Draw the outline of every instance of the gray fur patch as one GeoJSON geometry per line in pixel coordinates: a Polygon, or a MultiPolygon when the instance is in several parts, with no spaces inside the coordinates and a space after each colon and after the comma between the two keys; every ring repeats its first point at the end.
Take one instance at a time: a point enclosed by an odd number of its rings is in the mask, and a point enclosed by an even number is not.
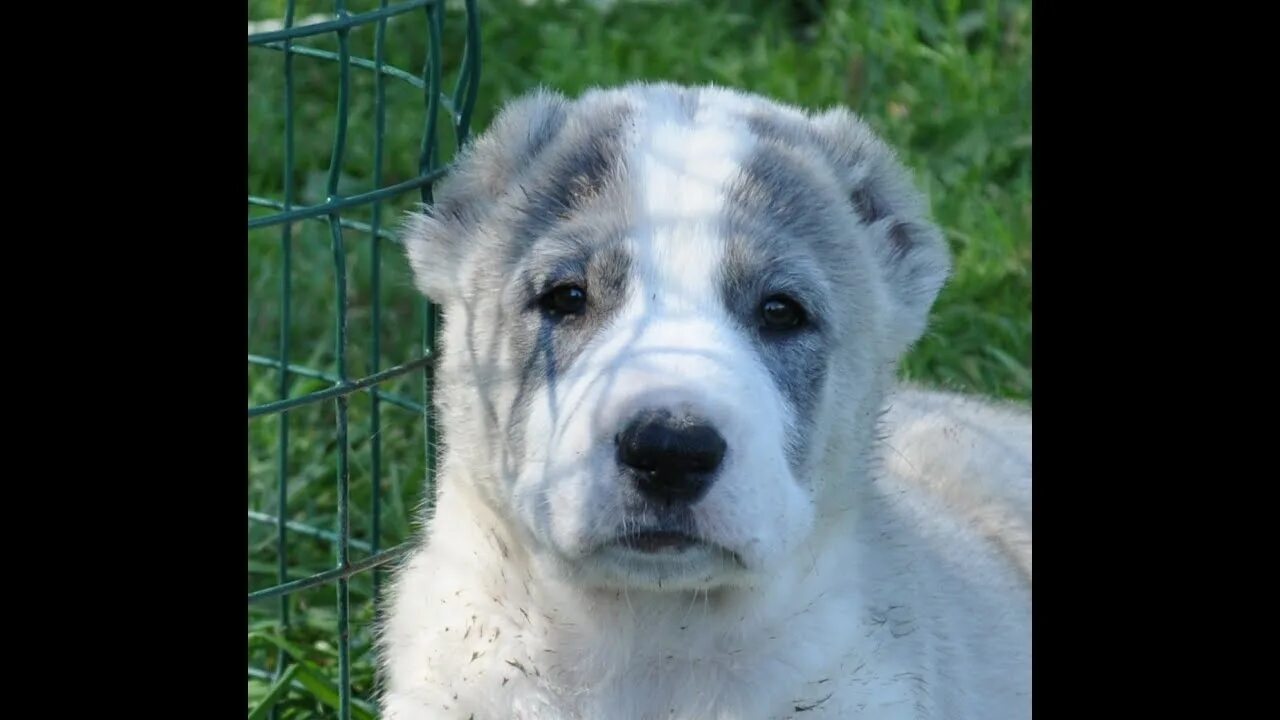
{"type": "Polygon", "coordinates": [[[791,109],[758,103],[741,116],[758,143],[729,188],[722,226],[727,245],[725,266],[721,270],[722,293],[730,313],[755,333],[755,343],[778,388],[794,410],[798,425],[787,447],[792,466],[802,463],[810,450],[805,446],[832,354],[857,338],[848,336],[850,307],[844,293],[866,280],[868,267],[857,268],[859,257],[876,264],[890,278],[891,292],[907,302],[930,292],[934,271],[946,262],[935,259],[940,253],[923,210],[891,152],[854,116],[834,112],[815,118],[791,109]],[[760,333],[759,304],[773,293],[785,293],[805,305],[814,327],[783,335],[760,333]],[[866,255],[854,246],[868,243],[866,255]]]}
{"type": "Polygon", "coordinates": [[[623,247],[631,217],[630,189],[625,185],[625,134],[631,114],[625,106],[590,107],[572,106],[560,135],[549,143],[533,168],[507,196],[504,223],[497,228],[503,240],[503,254],[492,263],[494,287],[502,287],[503,324],[496,331],[510,343],[513,357],[520,358],[517,392],[503,427],[507,477],[514,478],[520,473],[519,458],[525,457],[525,427],[535,392],[544,386],[553,392],[558,379],[598,333],[605,329],[627,296],[631,259],[623,247]],[[587,292],[587,307],[581,315],[559,318],[548,317],[537,304],[540,297],[561,284],[577,284],[587,292]]]}
{"type": "MultiPolygon", "coordinates": [[[[518,286],[524,288],[516,302],[523,300],[526,304],[506,330],[514,355],[525,359],[520,370],[518,390],[507,422],[506,435],[516,458],[524,455],[524,431],[534,393],[545,386],[553,403],[558,379],[579,356],[591,340],[606,328],[627,297],[632,261],[624,246],[625,234],[616,232],[609,236],[578,246],[577,253],[560,257],[550,266],[531,266],[521,271],[518,286]],[[537,306],[537,298],[560,283],[578,284],[587,291],[586,310],[579,315],[557,318],[546,315],[537,306]]],[[[561,410],[553,406],[550,413],[554,416],[561,410]]],[[[543,254],[541,260],[551,260],[550,254],[543,254]]]]}
{"type": "Polygon", "coordinates": [[[841,225],[846,215],[831,175],[801,151],[813,141],[785,118],[766,118],[757,114],[748,119],[748,126],[764,133],[729,186],[721,226],[727,247],[719,277],[724,303],[752,339],[777,388],[792,409],[796,420],[786,444],[789,461],[798,471],[811,452],[807,442],[826,378],[839,324],[834,315],[837,310],[833,289],[846,281],[840,269],[848,264],[848,249],[841,243],[848,230],[841,225]],[[763,329],[760,311],[763,301],[774,294],[783,294],[802,304],[810,323],[806,327],[782,333],[763,329]]]}

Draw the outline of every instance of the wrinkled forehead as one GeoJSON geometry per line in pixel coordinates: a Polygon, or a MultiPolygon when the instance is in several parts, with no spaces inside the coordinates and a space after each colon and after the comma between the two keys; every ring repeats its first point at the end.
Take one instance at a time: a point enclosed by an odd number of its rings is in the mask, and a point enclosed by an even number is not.
{"type": "Polygon", "coordinates": [[[616,266],[625,260],[633,281],[691,293],[710,290],[716,277],[727,283],[784,268],[789,274],[820,285],[834,266],[843,204],[836,176],[823,157],[820,140],[800,113],[727,92],[657,86],[638,93],[591,92],[567,107],[556,126],[534,129],[546,138],[531,137],[523,151],[537,157],[509,159],[512,166],[525,166],[503,205],[499,234],[503,237],[502,271],[526,289],[537,289],[557,276],[589,274],[595,263],[616,266]]]}

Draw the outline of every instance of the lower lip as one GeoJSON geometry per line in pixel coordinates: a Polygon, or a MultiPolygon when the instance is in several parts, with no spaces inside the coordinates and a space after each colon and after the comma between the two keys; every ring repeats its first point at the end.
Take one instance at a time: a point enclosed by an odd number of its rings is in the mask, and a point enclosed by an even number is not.
{"type": "Polygon", "coordinates": [[[622,546],[628,549],[645,554],[676,553],[683,551],[700,543],[697,539],[686,534],[673,532],[646,532],[630,534],[618,540],[622,546]]]}

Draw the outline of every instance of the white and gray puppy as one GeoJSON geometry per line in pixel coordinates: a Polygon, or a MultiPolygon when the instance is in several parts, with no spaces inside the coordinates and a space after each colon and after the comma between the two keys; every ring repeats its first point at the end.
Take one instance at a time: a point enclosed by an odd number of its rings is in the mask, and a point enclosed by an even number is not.
{"type": "Polygon", "coordinates": [[[1013,720],[1030,717],[1031,421],[1028,411],[893,385],[898,360],[919,337],[950,267],[947,248],[908,172],[863,122],[842,109],[815,114],[724,88],[634,84],[571,98],[539,91],[510,104],[458,159],[434,206],[413,217],[404,236],[418,287],[445,311],[435,390],[443,439],[437,501],[421,544],[398,571],[380,631],[384,717],[395,720],[434,718],[583,720],[832,718],[1013,720]]]}

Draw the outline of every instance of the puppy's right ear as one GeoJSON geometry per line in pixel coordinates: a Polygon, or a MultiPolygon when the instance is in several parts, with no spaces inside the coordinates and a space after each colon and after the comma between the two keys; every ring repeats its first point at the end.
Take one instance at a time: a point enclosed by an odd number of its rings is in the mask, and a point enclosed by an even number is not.
{"type": "Polygon", "coordinates": [[[408,217],[401,235],[418,289],[435,303],[444,303],[456,295],[460,271],[476,246],[477,232],[505,195],[517,187],[522,176],[557,135],[564,122],[567,102],[561,94],[538,89],[506,105],[487,130],[459,152],[446,177],[436,188],[434,204],[423,206],[408,217]]]}

